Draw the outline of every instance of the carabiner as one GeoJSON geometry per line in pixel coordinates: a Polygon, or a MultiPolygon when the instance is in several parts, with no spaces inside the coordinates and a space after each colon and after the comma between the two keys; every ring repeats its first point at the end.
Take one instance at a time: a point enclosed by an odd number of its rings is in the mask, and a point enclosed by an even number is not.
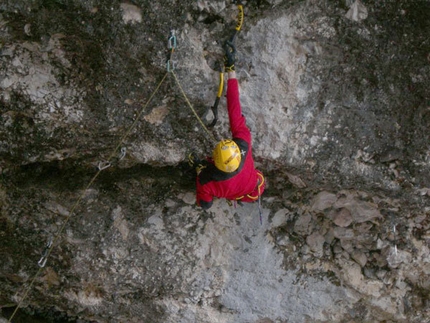
{"type": "Polygon", "coordinates": [[[237,17],[237,23],[235,28],[238,33],[241,29],[243,24],[244,18],[244,12],[243,5],[239,2],[237,5],[239,11],[237,17]]]}
{"type": "Polygon", "coordinates": [[[102,161],[104,162],[99,162],[98,167],[99,170],[101,171],[110,167],[111,165],[112,164],[108,161],[102,161]]]}
{"type": "Polygon", "coordinates": [[[38,266],[42,268],[45,267],[47,260],[48,259],[44,256],[42,256],[38,262],[38,266]]]}
{"type": "Polygon", "coordinates": [[[126,147],[122,147],[121,150],[118,161],[121,161],[126,155],[126,147]]]}
{"type": "Polygon", "coordinates": [[[171,49],[173,51],[177,46],[177,41],[174,29],[171,29],[168,40],[168,49],[171,49]]]}
{"type": "Polygon", "coordinates": [[[175,62],[171,61],[172,55],[177,46],[177,41],[174,29],[171,29],[170,32],[168,39],[167,48],[168,46],[169,51],[167,55],[166,66],[167,71],[170,72],[174,70],[174,63],[175,62]]]}
{"type": "Polygon", "coordinates": [[[42,255],[39,261],[38,262],[39,267],[43,268],[46,264],[47,260],[47,258],[49,251],[52,246],[53,241],[52,237],[49,237],[48,241],[42,253],[42,255]]]}
{"type": "Polygon", "coordinates": [[[167,72],[170,72],[174,70],[175,68],[174,62],[169,59],[168,61],[167,59],[166,66],[167,72]]]}

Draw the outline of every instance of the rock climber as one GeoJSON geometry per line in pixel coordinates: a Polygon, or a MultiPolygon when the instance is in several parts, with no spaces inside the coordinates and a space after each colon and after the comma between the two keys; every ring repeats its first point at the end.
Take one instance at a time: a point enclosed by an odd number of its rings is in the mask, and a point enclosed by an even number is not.
{"type": "Polygon", "coordinates": [[[226,97],[227,99],[227,107],[232,138],[222,140],[215,146],[211,159],[209,156],[205,162],[196,162],[195,157],[191,157],[192,162],[201,164],[197,167],[196,194],[196,203],[204,209],[208,209],[212,206],[214,197],[221,198],[225,198],[230,201],[247,202],[254,202],[258,200],[265,188],[265,180],[262,173],[254,168],[254,161],[252,155],[251,134],[249,129],[246,124],[246,119],[242,114],[239,93],[239,87],[235,69],[235,62],[236,48],[232,42],[226,42],[224,49],[225,49],[224,65],[228,76],[226,97]]]}

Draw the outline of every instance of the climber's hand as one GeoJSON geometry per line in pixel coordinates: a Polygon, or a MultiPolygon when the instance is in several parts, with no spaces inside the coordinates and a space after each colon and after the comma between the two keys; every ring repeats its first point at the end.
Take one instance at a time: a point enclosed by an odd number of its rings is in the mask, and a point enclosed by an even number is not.
{"type": "Polygon", "coordinates": [[[232,42],[228,41],[227,40],[224,46],[225,53],[224,60],[225,71],[228,72],[236,71],[235,70],[235,58],[236,50],[235,46],[232,42]]]}

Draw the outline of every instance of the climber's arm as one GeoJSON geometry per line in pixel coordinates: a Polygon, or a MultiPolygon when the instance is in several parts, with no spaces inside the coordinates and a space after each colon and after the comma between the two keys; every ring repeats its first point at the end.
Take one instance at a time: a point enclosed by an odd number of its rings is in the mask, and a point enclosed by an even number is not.
{"type": "Polygon", "coordinates": [[[208,185],[203,185],[200,183],[200,179],[201,178],[197,177],[196,184],[196,203],[197,205],[202,207],[204,210],[208,209],[212,206],[213,202],[213,198],[212,194],[210,194],[208,185]]]}
{"type": "Polygon", "coordinates": [[[227,95],[226,93],[227,100],[227,104],[230,126],[233,138],[239,138],[251,143],[251,134],[249,129],[246,125],[246,120],[242,113],[241,107],[238,81],[236,78],[236,74],[234,71],[228,72],[227,95]]]}

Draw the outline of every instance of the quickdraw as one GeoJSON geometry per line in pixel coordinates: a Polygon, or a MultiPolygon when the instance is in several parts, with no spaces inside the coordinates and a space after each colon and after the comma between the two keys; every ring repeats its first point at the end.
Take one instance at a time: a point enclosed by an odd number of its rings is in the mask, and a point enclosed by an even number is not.
{"type": "Polygon", "coordinates": [[[242,27],[244,20],[244,10],[241,1],[233,1],[237,6],[238,9],[237,22],[235,29],[235,30],[229,40],[229,41],[233,43],[234,42],[237,35],[240,31],[242,27]]]}
{"type": "MultiPolygon", "coordinates": [[[[210,108],[212,112],[214,118],[212,122],[207,127],[214,127],[218,120],[218,106],[223,92],[224,86],[224,73],[223,64],[219,64],[217,70],[219,73],[219,81],[217,94],[214,105],[210,108]]],[[[244,19],[244,11],[243,6],[241,1],[233,1],[233,3],[237,5],[238,11],[236,27],[228,41],[233,44],[235,40],[237,35],[240,31],[242,27],[244,19]]]]}
{"type": "Polygon", "coordinates": [[[48,255],[53,243],[53,241],[52,237],[49,237],[48,241],[41,255],[41,257],[39,261],[38,262],[38,266],[42,268],[45,267],[47,260],[48,255]]]}
{"type": "Polygon", "coordinates": [[[166,64],[167,72],[170,72],[174,70],[174,63],[172,60],[172,56],[177,46],[177,40],[176,36],[175,31],[173,28],[170,32],[168,39],[168,44],[167,44],[169,51],[167,57],[166,64]]]}
{"type": "Polygon", "coordinates": [[[126,147],[122,147],[120,153],[118,157],[112,157],[112,160],[108,161],[100,161],[97,167],[99,170],[100,171],[104,170],[110,167],[115,165],[120,161],[126,156],[126,147]]]}
{"type": "MultiPolygon", "coordinates": [[[[87,185],[82,191],[83,192],[75,202],[72,207],[68,215],[54,238],[50,237],[41,254],[41,256],[38,262],[39,269],[38,270],[31,280],[29,284],[25,289],[24,293],[7,322],[10,323],[18,311],[22,306],[24,301],[27,297],[37,279],[40,275],[45,267],[53,247],[61,235],[74,212],[82,200],[85,193],[92,185],[103,170],[115,165],[126,156],[126,147],[121,148],[120,153],[116,158],[115,155],[117,151],[118,151],[121,145],[135,127],[141,116],[158,91],[170,72],[176,77],[173,68],[173,63],[171,62],[172,56],[177,45],[175,31],[171,30],[168,40],[168,45],[169,51],[166,62],[167,64],[167,71],[152,93],[147,101],[140,110],[131,126],[126,131],[121,138],[108,161],[102,161],[98,163],[98,170],[91,179],[87,185]]],[[[192,107],[182,88],[181,89],[188,104],[192,107]]]]}

